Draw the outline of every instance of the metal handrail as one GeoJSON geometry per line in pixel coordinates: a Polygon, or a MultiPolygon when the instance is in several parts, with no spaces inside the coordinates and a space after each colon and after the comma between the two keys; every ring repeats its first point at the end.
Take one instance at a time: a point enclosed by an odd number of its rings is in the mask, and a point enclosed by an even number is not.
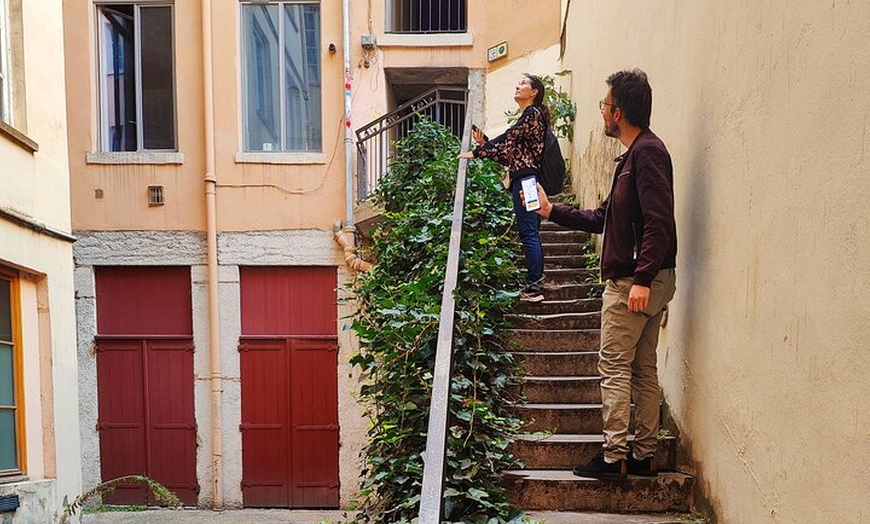
{"type": "MultiPolygon", "coordinates": [[[[429,416],[418,522],[420,524],[440,524],[441,520],[447,424],[452,363],[455,304],[454,292],[458,281],[459,260],[465,199],[467,159],[460,159],[457,177],[450,239],[442,298],[429,416]]],[[[471,119],[466,114],[462,137],[462,148],[466,150],[470,143],[471,131],[471,119]]]]}
{"type": "Polygon", "coordinates": [[[362,200],[368,197],[388,168],[394,154],[393,145],[395,141],[404,138],[422,114],[450,129],[455,135],[460,133],[458,123],[464,120],[467,101],[467,90],[463,88],[438,87],[429,90],[377,119],[356,130],[358,158],[357,167],[357,199],[362,200]]]}

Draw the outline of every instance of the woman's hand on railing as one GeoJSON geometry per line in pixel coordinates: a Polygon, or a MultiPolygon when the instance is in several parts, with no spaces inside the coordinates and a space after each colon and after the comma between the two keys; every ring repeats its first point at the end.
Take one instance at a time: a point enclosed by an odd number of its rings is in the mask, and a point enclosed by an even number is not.
{"type": "Polygon", "coordinates": [[[480,129],[475,128],[472,132],[472,138],[478,145],[482,145],[486,143],[486,137],[480,129]]]}
{"type": "Polygon", "coordinates": [[[460,153],[457,158],[462,159],[473,159],[474,157],[473,152],[471,151],[466,151],[460,153]]]}

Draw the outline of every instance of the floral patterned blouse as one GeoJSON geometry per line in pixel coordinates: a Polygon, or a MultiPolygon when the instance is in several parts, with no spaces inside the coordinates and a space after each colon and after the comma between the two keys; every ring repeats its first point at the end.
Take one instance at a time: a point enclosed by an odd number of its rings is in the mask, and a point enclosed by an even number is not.
{"type": "Polygon", "coordinates": [[[543,155],[546,126],[544,117],[540,109],[534,106],[529,106],[524,111],[516,123],[501,135],[475,148],[473,154],[475,158],[488,158],[508,168],[512,179],[524,174],[531,170],[537,171],[540,167],[543,155]]]}

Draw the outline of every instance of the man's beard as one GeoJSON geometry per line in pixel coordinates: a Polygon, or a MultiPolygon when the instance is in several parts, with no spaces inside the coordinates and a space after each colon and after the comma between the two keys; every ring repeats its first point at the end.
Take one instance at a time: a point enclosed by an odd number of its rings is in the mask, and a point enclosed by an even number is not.
{"type": "Polygon", "coordinates": [[[604,133],[607,137],[618,138],[620,133],[618,125],[614,122],[609,123],[605,122],[604,133]]]}

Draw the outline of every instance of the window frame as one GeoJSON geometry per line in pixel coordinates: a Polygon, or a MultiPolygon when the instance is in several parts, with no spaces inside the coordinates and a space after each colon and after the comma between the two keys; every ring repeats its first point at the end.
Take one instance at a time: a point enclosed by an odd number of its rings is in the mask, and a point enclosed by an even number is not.
{"type": "Polygon", "coordinates": [[[176,51],[176,17],[174,0],[137,0],[133,1],[105,0],[94,0],[95,14],[97,57],[97,101],[99,126],[98,139],[98,151],[102,153],[116,154],[171,153],[178,152],[178,108],[177,93],[178,77],[176,69],[177,62],[176,51]],[[144,147],[144,139],[142,83],[141,8],[169,7],[171,25],[172,87],[173,134],[174,148],[166,149],[149,149],[144,147]],[[111,151],[108,117],[107,78],[108,67],[106,49],[108,44],[102,17],[102,8],[121,5],[129,5],[133,7],[134,40],[135,98],[136,102],[135,115],[137,123],[136,130],[136,141],[137,147],[135,151],[111,151]]]}
{"type": "Polygon", "coordinates": [[[8,0],[0,0],[0,80],[2,80],[2,86],[0,86],[0,120],[11,126],[14,125],[13,118],[14,117],[12,94],[13,96],[11,68],[11,35],[10,37],[11,24],[9,6],[8,0]]]}
{"type": "MultiPolygon", "coordinates": [[[[417,30],[405,29],[396,26],[395,17],[396,19],[397,3],[404,0],[386,0],[385,5],[385,26],[385,33],[389,35],[416,36],[455,35],[461,35],[470,34],[468,18],[469,0],[464,3],[465,12],[460,17],[460,21],[464,14],[465,28],[458,29],[417,30]]],[[[416,0],[411,0],[412,4],[416,0]]]]}
{"type": "MultiPolygon", "coordinates": [[[[286,87],[286,62],[284,58],[286,44],[284,7],[288,5],[315,5],[318,9],[317,29],[319,37],[317,49],[322,49],[323,37],[323,0],[239,0],[239,21],[241,86],[240,90],[242,118],[241,141],[242,156],[284,156],[289,155],[298,156],[313,155],[317,156],[323,153],[323,61],[319,60],[318,83],[320,90],[320,102],[318,110],[320,114],[320,148],[290,149],[288,145],[289,140],[287,131],[288,109],[286,87]],[[278,77],[279,138],[280,142],[278,149],[269,150],[253,149],[248,148],[246,132],[248,128],[248,105],[250,101],[248,94],[248,61],[249,57],[243,11],[248,6],[273,6],[278,6],[278,50],[280,54],[277,73],[278,77]]],[[[302,48],[302,54],[308,51],[302,48]]]]}
{"type": "Polygon", "coordinates": [[[0,470],[0,483],[10,480],[16,480],[22,476],[26,475],[27,469],[25,414],[25,406],[23,372],[23,356],[20,301],[20,274],[16,271],[0,265],[0,279],[10,281],[10,310],[12,333],[12,340],[3,342],[11,342],[12,346],[13,366],[13,393],[15,397],[13,405],[0,407],[0,409],[13,409],[15,413],[16,455],[19,468],[10,470],[0,470]]]}

